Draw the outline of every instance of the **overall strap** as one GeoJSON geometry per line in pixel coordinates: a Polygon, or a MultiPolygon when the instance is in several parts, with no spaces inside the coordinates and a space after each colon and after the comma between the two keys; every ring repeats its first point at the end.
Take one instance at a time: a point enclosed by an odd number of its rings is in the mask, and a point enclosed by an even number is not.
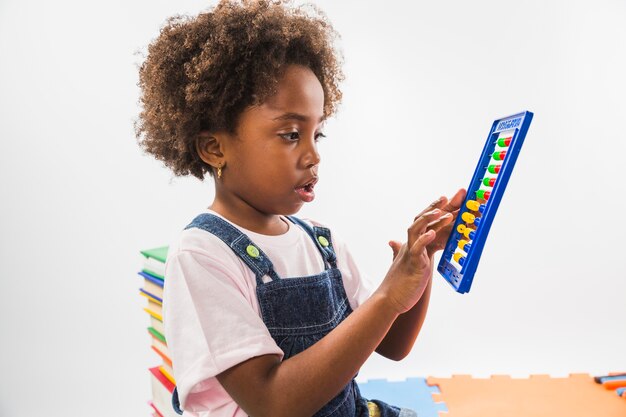
{"type": "Polygon", "coordinates": [[[288,219],[294,223],[302,227],[310,236],[320,251],[328,267],[329,264],[333,268],[337,268],[336,261],[336,255],[332,243],[330,230],[324,227],[312,226],[300,219],[294,216],[287,216],[288,219]]]}
{"type": "Polygon", "coordinates": [[[258,286],[263,284],[262,277],[266,275],[270,276],[272,280],[276,280],[280,279],[274,270],[273,265],[264,252],[256,245],[242,232],[225,220],[215,215],[208,213],[204,213],[197,216],[185,229],[194,228],[199,228],[213,234],[220,239],[233,250],[238,257],[255,273],[258,286]]]}

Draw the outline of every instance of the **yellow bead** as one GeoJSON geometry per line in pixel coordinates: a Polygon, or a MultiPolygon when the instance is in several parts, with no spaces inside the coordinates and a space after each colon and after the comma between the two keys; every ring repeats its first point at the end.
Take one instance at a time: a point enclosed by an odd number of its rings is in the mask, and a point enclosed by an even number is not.
{"type": "Polygon", "coordinates": [[[470,210],[474,211],[478,211],[481,204],[474,200],[468,200],[466,204],[466,207],[470,210]]]}
{"type": "Polygon", "coordinates": [[[466,227],[463,233],[462,233],[466,238],[470,239],[470,233],[474,232],[475,229],[467,228],[466,227]]]}
{"type": "Polygon", "coordinates": [[[466,223],[470,224],[474,223],[475,217],[474,215],[468,212],[464,212],[461,217],[466,223]]]}
{"type": "Polygon", "coordinates": [[[458,243],[458,247],[462,250],[464,250],[465,244],[466,246],[469,242],[466,240],[460,240],[458,243]]]}
{"type": "Polygon", "coordinates": [[[453,259],[458,263],[459,263],[461,258],[463,257],[461,253],[460,252],[457,252],[453,255],[453,259]]]}
{"type": "Polygon", "coordinates": [[[461,234],[463,234],[465,232],[466,228],[467,227],[463,224],[459,224],[457,227],[457,231],[461,234]]]}

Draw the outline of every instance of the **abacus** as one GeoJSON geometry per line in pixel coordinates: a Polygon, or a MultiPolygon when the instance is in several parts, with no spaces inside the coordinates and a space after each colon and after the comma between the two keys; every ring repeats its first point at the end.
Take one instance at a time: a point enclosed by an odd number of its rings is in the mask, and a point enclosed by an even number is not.
{"type": "Polygon", "coordinates": [[[481,156],[469,186],[465,200],[460,209],[437,268],[439,272],[458,293],[468,293],[491,225],[520,151],[526,134],[534,114],[527,111],[499,119],[494,121],[481,156]]]}

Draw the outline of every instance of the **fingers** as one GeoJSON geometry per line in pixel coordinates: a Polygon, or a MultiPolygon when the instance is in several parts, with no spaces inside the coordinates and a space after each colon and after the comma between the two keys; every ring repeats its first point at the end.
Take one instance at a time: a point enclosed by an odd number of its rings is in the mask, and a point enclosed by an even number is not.
{"type": "Polygon", "coordinates": [[[429,224],[427,228],[437,231],[446,225],[455,220],[461,206],[465,198],[466,193],[465,189],[459,189],[449,201],[446,197],[441,197],[430,205],[427,209],[420,214],[421,215],[434,207],[440,208],[444,214],[437,220],[429,224]],[[448,212],[452,216],[447,216],[448,212]]]}
{"type": "Polygon", "coordinates": [[[443,210],[450,212],[452,212],[459,209],[461,206],[465,198],[466,194],[466,190],[464,189],[459,189],[455,194],[443,208],[443,210]]]}
{"type": "Polygon", "coordinates": [[[418,256],[425,250],[426,246],[434,240],[436,236],[436,232],[433,230],[429,230],[419,236],[410,248],[409,252],[411,256],[418,256]]]}
{"type": "Polygon", "coordinates": [[[418,238],[425,232],[427,227],[429,223],[433,222],[440,218],[444,213],[439,209],[433,209],[417,217],[413,224],[409,227],[408,232],[407,247],[412,247],[418,238]]]}
{"type": "MultiPolygon", "coordinates": [[[[407,246],[411,252],[418,250],[434,240],[438,232],[443,229],[450,228],[457,216],[460,208],[466,196],[466,190],[461,188],[454,195],[449,201],[447,197],[442,196],[431,204],[418,215],[414,219],[413,223],[408,230],[408,237],[407,246]]],[[[394,252],[394,258],[398,254],[392,245],[394,252]]]]}
{"type": "Polygon", "coordinates": [[[414,218],[414,221],[426,213],[435,209],[440,209],[446,212],[452,212],[459,209],[461,205],[465,198],[466,193],[465,189],[459,189],[452,198],[453,199],[448,200],[448,198],[444,196],[438,197],[440,198],[436,200],[414,218]]]}
{"type": "Polygon", "coordinates": [[[454,222],[457,216],[458,216],[459,210],[457,210],[443,214],[440,218],[432,222],[427,225],[427,230],[433,230],[437,232],[446,226],[447,226],[454,222]]]}
{"type": "Polygon", "coordinates": [[[414,221],[418,219],[418,218],[426,213],[435,209],[440,209],[447,203],[448,203],[447,197],[443,196],[436,200],[432,203],[425,209],[417,215],[414,219],[414,221]]]}

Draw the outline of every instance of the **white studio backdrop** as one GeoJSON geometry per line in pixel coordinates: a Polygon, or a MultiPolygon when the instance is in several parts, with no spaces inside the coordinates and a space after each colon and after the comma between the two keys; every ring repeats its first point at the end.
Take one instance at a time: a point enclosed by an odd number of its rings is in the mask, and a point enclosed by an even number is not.
{"type": "MultiPolygon", "coordinates": [[[[327,124],[317,198],[299,214],[327,223],[346,240],[363,272],[375,282],[382,280],[391,261],[390,239],[402,240],[413,217],[436,197],[467,187],[493,119],[526,110],[536,113],[488,239],[471,293],[459,296],[436,272],[428,319],[410,356],[397,364],[374,355],[362,368],[360,379],[429,376],[510,374],[517,377],[540,372],[556,376],[576,372],[596,374],[626,369],[626,282],[623,228],[626,139],[623,126],[626,109],[626,1],[580,1],[374,2],[321,0],[314,2],[323,9],[342,36],[340,45],[345,57],[344,101],[337,116],[327,124]]],[[[168,244],[197,213],[210,204],[214,193],[211,180],[203,184],[192,178],[174,178],[160,163],[141,153],[134,138],[133,123],[138,113],[137,68],[149,43],[169,15],[201,12],[208,4],[202,1],[25,2],[2,0],[0,4],[0,343],[0,416],[148,416],[149,380],[147,368],[159,362],[150,351],[138,271],[143,263],[138,250],[168,244]]]]}

